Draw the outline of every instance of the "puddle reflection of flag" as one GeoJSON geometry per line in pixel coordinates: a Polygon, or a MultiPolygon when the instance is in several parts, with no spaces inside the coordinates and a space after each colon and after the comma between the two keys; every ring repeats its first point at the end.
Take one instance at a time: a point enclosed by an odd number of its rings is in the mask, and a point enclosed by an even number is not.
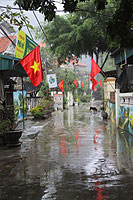
{"type": "Polygon", "coordinates": [[[99,144],[96,140],[98,139],[99,133],[97,128],[95,131],[94,137],[93,135],[93,139],[94,149],[97,150],[97,144],[99,144]]]}
{"type": "MultiPolygon", "coordinates": [[[[104,187],[100,187],[104,185],[105,184],[101,181],[96,181],[95,184],[95,189],[97,192],[96,200],[103,200],[107,199],[107,196],[103,195],[104,192],[105,194],[106,188],[104,187]]],[[[95,176],[95,178],[94,176],[95,180],[99,179],[95,176]]]]}
{"type": "Polygon", "coordinates": [[[77,130],[75,133],[76,145],[77,149],[79,146],[79,132],[77,130]]]}
{"type": "Polygon", "coordinates": [[[61,145],[60,143],[61,147],[61,153],[62,155],[66,155],[67,150],[66,147],[65,137],[63,137],[61,141],[61,145]]]}

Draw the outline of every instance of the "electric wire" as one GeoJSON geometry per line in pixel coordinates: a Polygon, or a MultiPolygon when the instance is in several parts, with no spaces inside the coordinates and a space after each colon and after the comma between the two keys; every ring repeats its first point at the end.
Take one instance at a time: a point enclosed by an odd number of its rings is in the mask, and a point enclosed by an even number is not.
{"type": "Polygon", "coordinates": [[[47,37],[47,36],[42,27],[34,11],[33,12],[33,13],[41,29],[43,33],[46,38],[46,39],[48,42],[49,46],[51,46],[51,45],[47,37]]]}

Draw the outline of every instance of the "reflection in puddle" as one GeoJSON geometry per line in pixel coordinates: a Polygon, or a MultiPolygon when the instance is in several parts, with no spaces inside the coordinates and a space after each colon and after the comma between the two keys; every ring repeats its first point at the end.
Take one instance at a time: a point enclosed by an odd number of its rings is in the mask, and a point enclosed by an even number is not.
{"type": "Polygon", "coordinates": [[[61,154],[65,156],[67,152],[66,145],[65,138],[64,136],[61,140],[61,144],[60,142],[61,148],[61,154]]]}
{"type": "Polygon", "coordinates": [[[96,200],[103,200],[108,199],[106,198],[108,197],[103,194],[106,193],[106,188],[104,186],[104,182],[100,181],[99,182],[97,176],[94,176],[95,181],[96,179],[95,185],[95,189],[97,193],[96,196],[96,200]]]}
{"type": "Polygon", "coordinates": [[[122,134],[112,126],[113,125],[99,119],[100,112],[93,115],[89,112],[89,106],[82,105],[77,108],[72,108],[63,112],[56,112],[49,124],[43,128],[43,131],[39,133],[29,149],[28,153],[23,154],[22,149],[17,149],[13,155],[13,150],[5,151],[4,154],[0,152],[0,180],[1,200],[16,200],[18,199],[33,200],[31,199],[40,200],[102,200],[107,199],[112,200],[116,199],[124,200],[133,199],[133,136],[126,134],[122,134]],[[19,156],[19,160],[15,159],[15,155],[19,156]],[[12,156],[10,160],[10,152],[12,156]],[[8,162],[12,160],[12,163],[8,162]]]}

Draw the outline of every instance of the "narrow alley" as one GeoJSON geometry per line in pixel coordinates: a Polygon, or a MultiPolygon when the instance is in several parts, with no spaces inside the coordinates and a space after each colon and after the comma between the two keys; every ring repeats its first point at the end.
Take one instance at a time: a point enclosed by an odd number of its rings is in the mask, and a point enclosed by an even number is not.
{"type": "Polygon", "coordinates": [[[4,147],[0,147],[0,199],[3,200],[65,200],[102,200],[106,199],[113,200],[129,200],[133,199],[133,136],[120,130],[117,130],[109,121],[104,121],[101,117],[100,110],[96,113],[90,111],[89,104],[82,104],[79,106],[71,107],[67,110],[63,111],[57,111],[53,113],[52,117],[46,120],[38,122],[30,121],[25,121],[27,128],[23,134],[21,139],[22,143],[20,147],[10,148],[4,147]]]}

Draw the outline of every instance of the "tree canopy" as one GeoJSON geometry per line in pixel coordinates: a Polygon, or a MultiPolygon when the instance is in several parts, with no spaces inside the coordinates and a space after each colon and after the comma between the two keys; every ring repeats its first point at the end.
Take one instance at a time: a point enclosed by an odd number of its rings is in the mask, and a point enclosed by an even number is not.
{"type": "MultiPolygon", "coordinates": [[[[84,54],[92,56],[94,53],[96,56],[98,62],[98,59],[99,53],[107,51],[110,49],[112,44],[107,35],[105,29],[106,31],[106,20],[103,14],[99,15],[93,12],[95,6],[94,3],[84,4],[85,3],[80,3],[80,7],[82,10],[87,9],[91,10],[90,11],[89,13],[84,11],[82,11],[64,16],[59,16],[57,15],[52,22],[42,24],[43,28],[44,29],[49,41],[47,41],[44,35],[42,35],[39,26],[36,30],[36,37],[43,40],[44,41],[51,44],[51,49],[54,55],[55,55],[59,58],[66,58],[72,57],[73,54],[77,56],[78,57],[84,54]]],[[[109,10],[108,11],[108,17],[111,14],[109,10]]],[[[107,11],[103,13],[107,14],[107,11]]]]}
{"type": "MultiPolygon", "coordinates": [[[[111,37],[112,39],[118,41],[121,47],[132,47],[131,42],[133,38],[133,4],[131,0],[62,0],[61,3],[63,6],[63,11],[72,13],[73,12],[77,12],[81,11],[81,9],[79,5],[80,2],[89,3],[89,2],[93,2],[95,3],[95,7],[93,11],[93,12],[98,13],[99,13],[103,10],[111,9],[112,14],[110,18],[106,21],[107,27],[107,32],[111,37]],[[112,8],[109,6],[112,5],[112,8]]],[[[44,14],[46,20],[51,21],[55,18],[57,10],[56,2],[53,0],[16,0],[15,2],[21,9],[30,10],[37,10],[38,8],[39,12],[40,12],[44,14]]],[[[89,10],[88,9],[84,9],[84,11],[89,12],[89,10]]],[[[105,18],[107,17],[106,15],[105,18]]]]}

